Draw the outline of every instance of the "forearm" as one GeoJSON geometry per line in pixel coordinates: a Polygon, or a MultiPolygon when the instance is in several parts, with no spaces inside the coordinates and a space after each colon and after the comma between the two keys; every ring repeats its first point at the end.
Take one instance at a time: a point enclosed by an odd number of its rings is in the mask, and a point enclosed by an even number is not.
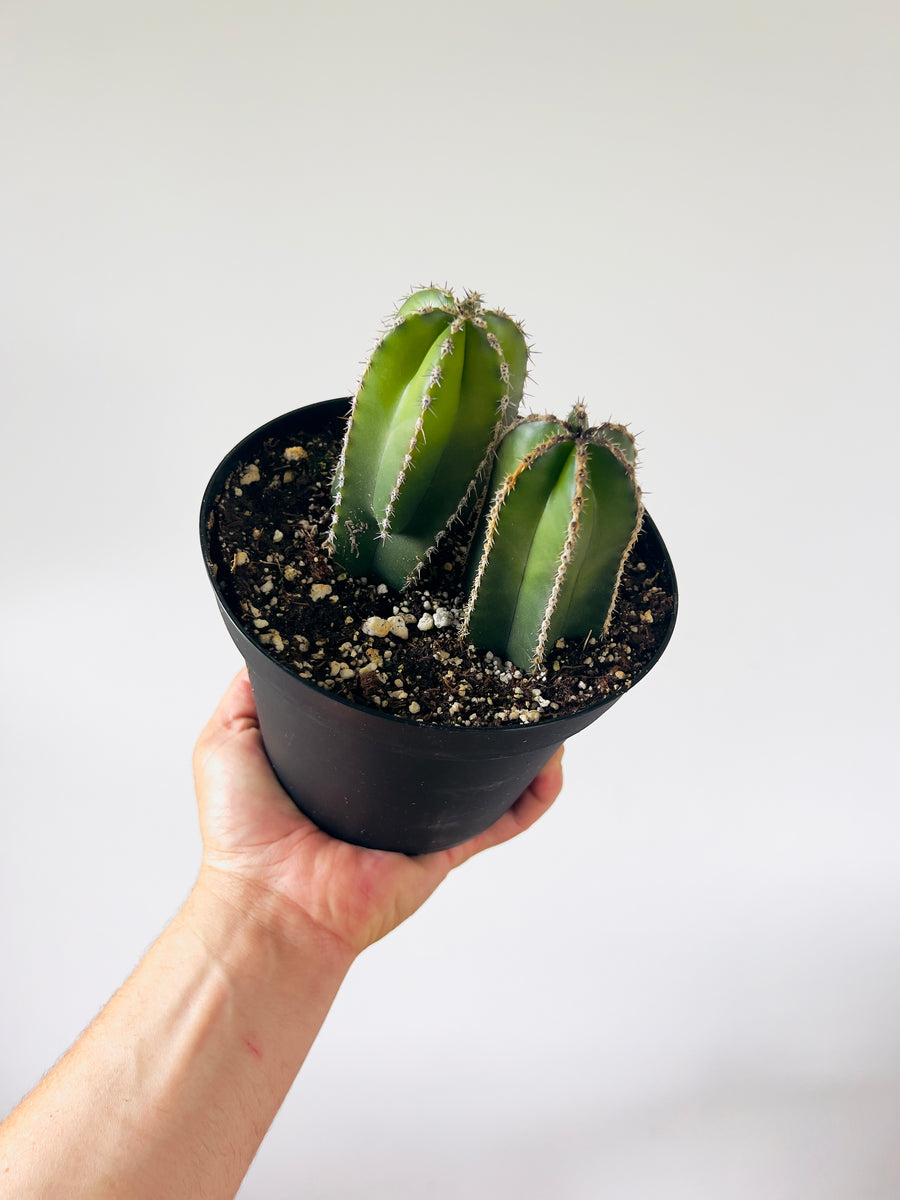
{"type": "Polygon", "coordinates": [[[262,1139],[316,1037],[352,958],[345,950],[302,921],[280,930],[262,918],[257,898],[224,897],[201,883],[126,983],[70,1051],[0,1128],[0,1198],[99,1199],[106,1197],[163,1200],[233,1197],[262,1139]]]}

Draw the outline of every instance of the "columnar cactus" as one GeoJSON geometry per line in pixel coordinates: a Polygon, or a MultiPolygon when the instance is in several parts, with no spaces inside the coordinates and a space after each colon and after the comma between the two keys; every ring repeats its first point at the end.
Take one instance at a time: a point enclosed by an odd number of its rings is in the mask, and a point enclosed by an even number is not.
{"type": "Polygon", "coordinates": [[[578,405],[565,423],[549,416],[522,419],[506,436],[498,450],[487,503],[472,553],[472,580],[463,630],[474,644],[503,654],[529,674],[541,664],[546,649],[560,637],[582,637],[607,631],[623,566],[639,530],[643,510],[634,472],[635,454],[634,441],[623,426],[608,424],[590,428],[584,408],[578,405]]]}
{"type": "Polygon", "coordinates": [[[450,523],[483,497],[497,444],[516,416],[525,380],[528,351],[521,327],[505,313],[483,309],[480,296],[472,292],[459,301],[446,291],[430,288],[413,293],[400,308],[392,327],[374,351],[355,398],[334,483],[334,516],[329,538],[332,555],[351,575],[374,574],[395,588],[402,588],[420,571],[450,523]]]}

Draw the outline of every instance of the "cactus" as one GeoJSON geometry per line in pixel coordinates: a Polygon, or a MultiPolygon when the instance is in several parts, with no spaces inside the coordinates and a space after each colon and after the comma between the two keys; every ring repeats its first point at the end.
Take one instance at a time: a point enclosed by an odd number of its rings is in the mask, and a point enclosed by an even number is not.
{"type": "Polygon", "coordinates": [[[429,559],[449,524],[483,499],[497,443],[516,417],[525,380],[528,351],[521,327],[505,313],[483,309],[479,294],[469,293],[460,301],[447,291],[431,287],[413,293],[399,309],[395,321],[373,353],[352,406],[333,486],[333,520],[328,540],[333,558],[353,576],[373,573],[398,590],[410,582],[429,559]]]}
{"type": "Polygon", "coordinates": [[[528,674],[541,664],[546,648],[560,637],[584,637],[606,633],[624,563],[640,528],[642,506],[634,472],[635,458],[634,440],[623,426],[608,424],[590,428],[584,408],[578,404],[565,422],[552,417],[524,418],[506,435],[498,450],[486,506],[473,548],[470,592],[462,630],[475,645],[502,653],[528,674]]]}

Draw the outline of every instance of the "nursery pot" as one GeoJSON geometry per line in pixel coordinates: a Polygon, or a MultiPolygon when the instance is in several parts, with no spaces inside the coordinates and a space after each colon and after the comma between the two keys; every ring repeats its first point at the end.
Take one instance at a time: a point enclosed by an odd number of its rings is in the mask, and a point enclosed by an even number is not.
{"type": "MultiPolygon", "coordinates": [[[[200,534],[207,569],[225,625],[248,667],[265,748],[279,781],[300,809],[326,832],[345,841],[370,848],[418,854],[449,848],[484,831],[508,810],[558,747],[609,709],[621,696],[612,697],[571,715],[543,718],[537,724],[479,728],[423,724],[347,701],[298,676],[267,653],[245,629],[218,577],[215,544],[215,502],[238,463],[252,459],[265,439],[287,435],[296,440],[333,429],[338,435],[351,403],[346,398],[303,407],[267,423],[239,443],[222,461],[207,486],[201,509],[200,534]]],[[[660,582],[674,602],[655,654],[633,681],[643,677],[660,656],[671,635],[677,608],[677,591],[671,560],[652,520],[645,513],[639,552],[650,570],[660,569],[660,582]]]]}

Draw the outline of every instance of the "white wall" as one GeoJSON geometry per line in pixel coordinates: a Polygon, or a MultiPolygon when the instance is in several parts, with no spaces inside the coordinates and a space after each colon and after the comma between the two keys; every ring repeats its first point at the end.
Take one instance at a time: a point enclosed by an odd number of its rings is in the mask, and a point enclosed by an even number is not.
{"type": "Polygon", "coordinates": [[[680,574],[682,610],[673,645],[641,688],[570,745],[565,796],[530,835],[462,869],[411,923],[360,961],[240,1193],[249,1200],[531,1198],[882,1200],[900,1189],[896,1125],[900,1093],[900,816],[894,766],[897,720],[897,383],[900,17],[889,0],[600,3],[458,0],[453,5],[236,3],[7,0],[0,8],[0,390],[2,394],[2,803],[0,818],[0,1109],[9,1109],[89,1021],[188,892],[199,855],[188,760],[194,737],[238,664],[203,575],[195,527],[202,487],[223,453],[248,430],[290,407],[350,392],[382,319],[411,286],[431,279],[478,290],[523,318],[537,348],[532,403],[556,410],[583,396],[595,417],[625,420],[642,433],[645,492],[680,574]]]}

